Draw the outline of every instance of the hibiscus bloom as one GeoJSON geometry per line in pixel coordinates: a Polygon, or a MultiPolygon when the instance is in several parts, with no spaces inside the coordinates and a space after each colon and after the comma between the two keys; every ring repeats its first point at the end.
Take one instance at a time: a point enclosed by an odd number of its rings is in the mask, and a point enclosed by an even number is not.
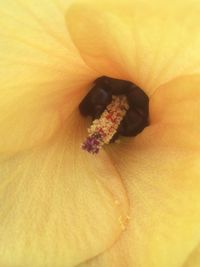
{"type": "Polygon", "coordinates": [[[5,267],[77,266],[118,267],[166,267],[190,267],[199,266],[200,216],[199,192],[200,186],[199,129],[200,109],[199,92],[200,50],[199,19],[200,3],[187,0],[164,3],[158,0],[149,1],[102,1],[98,4],[83,0],[78,3],[72,4],[66,0],[43,1],[7,0],[0,3],[1,40],[0,45],[1,62],[0,119],[0,149],[1,153],[0,178],[0,266],[5,267]],[[143,89],[150,99],[150,126],[135,138],[123,138],[121,144],[109,144],[96,157],[80,149],[80,145],[86,136],[88,121],[80,115],[77,107],[88,91],[93,81],[102,75],[132,81],[143,89]]]}

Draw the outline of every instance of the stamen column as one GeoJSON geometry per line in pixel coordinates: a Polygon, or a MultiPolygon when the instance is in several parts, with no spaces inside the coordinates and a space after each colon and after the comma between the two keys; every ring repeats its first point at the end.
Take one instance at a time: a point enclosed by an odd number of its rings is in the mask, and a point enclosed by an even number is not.
{"type": "Polygon", "coordinates": [[[94,120],[91,126],[88,130],[89,135],[82,145],[82,149],[88,151],[88,152],[93,154],[97,154],[104,144],[108,144],[114,135],[117,131],[117,130],[129,107],[126,96],[120,95],[118,96],[112,96],[112,101],[107,107],[105,111],[104,111],[99,119],[94,120]]]}

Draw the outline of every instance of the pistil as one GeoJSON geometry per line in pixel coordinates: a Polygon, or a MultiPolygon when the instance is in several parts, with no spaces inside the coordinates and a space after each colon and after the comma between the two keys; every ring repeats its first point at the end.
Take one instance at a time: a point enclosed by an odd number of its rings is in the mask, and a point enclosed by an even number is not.
{"type": "Polygon", "coordinates": [[[105,144],[109,144],[114,135],[117,131],[121,122],[126,114],[126,113],[129,108],[129,107],[126,96],[122,95],[117,96],[113,95],[111,103],[109,104],[103,113],[102,113],[100,118],[94,120],[91,126],[88,130],[88,135],[87,139],[83,142],[82,147],[82,149],[92,154],[97,154],[103,146],[105,144]]]}

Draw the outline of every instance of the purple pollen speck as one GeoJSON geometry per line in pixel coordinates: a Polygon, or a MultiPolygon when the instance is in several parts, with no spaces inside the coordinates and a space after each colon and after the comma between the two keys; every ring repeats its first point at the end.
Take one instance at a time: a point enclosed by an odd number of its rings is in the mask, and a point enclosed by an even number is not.
{"type": "Polygon", "coordinates": [[[93,135],[88,137],[82,145],[82,149],[87,151],[93,154],[97,154],[99,152],[101,140],[101,136],[99,134],[97,135],[96,133],[94,134],[93,135]]]}

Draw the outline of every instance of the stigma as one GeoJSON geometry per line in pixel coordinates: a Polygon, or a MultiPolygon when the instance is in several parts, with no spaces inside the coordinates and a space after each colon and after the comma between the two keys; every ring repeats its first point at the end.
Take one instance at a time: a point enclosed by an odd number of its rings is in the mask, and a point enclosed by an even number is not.
{"type": "Polygon", "coordinates": [[[109,104],[105,110],[101,115],[99,119],[95,119],[92,124],[90,128],[88,130],[88,136],[87,138],[82,145],[82,149],[88,151],[88,152],[93,154],[97,154],[102,147],[106,144],[109,144],[113,137],[117,132],[118,129],[121,122],[125,116],[129,107],[126,96],[121,95],[117,96],[113,95],[111,103],[109,104]]]}

